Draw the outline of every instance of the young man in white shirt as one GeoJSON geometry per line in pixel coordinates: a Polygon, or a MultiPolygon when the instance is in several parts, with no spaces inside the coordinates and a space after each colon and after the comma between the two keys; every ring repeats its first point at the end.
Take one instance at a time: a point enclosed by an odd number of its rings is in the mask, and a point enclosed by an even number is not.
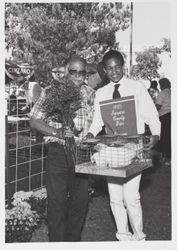
{"type": "MultiPolygon", "coordinates": [[[[103,58],[103,62],[104,70],[110,82],[106,85],[96,91],[93,121],[88,133],[87,138],[90,138],[97,135],[104,125],[100,109],[99,102],[114,98],[115,84],[119,92],[119,97],[124,97],[133,95],[135,99],[135,105],[138,134],[143,134],[145,131],[145,123],[148,124],[152,134],[148,143],[144,145],[144,150],[149,150],[156,144],[159,139],[160,133],[160,123],[158,113],[152,100],[148,92],[145,87],[141,82],[128,79],[123,76],[123,72],[124,60],[122,55],[119,51],[111,50],[105,54],[103,58]]],[[[143,220],[139,189],[141,177],[141,173],[140,173],[121,181],[119,178],[113,177],[107,177],[109,196],[110,194],[110,203],[116,224],[117,228],[116,236],[118,240],[145,240],[146,236],[143,231],[143,220]],[[133,233],[130,232],[128,226],[128,216],[133,233]]]]}

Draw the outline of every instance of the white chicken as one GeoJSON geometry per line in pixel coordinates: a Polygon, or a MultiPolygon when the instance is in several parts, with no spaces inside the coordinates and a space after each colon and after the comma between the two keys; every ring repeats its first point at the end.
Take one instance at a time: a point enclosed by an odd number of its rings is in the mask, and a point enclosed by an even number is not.
{"type": "Polygon", "coordinates": [[[92,163],[96,163],[100,168],[105,168],[106,166],[112,168],[119,168],[124,167],[130,164],[135,157],[142,152],[143,144],[127,143],[123,146],[117,147],[109,147],[105,145],[104,146],[102,145],[99,147],[96,148],[100,149],[100,150],[92,155],[91,160],[92,163]]]}

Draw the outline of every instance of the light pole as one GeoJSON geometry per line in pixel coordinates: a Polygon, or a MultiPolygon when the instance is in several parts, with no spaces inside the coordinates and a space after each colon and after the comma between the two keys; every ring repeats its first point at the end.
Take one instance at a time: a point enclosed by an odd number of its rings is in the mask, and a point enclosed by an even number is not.
{"type": "Polygon", "coordinates": [[[133,2],[131,2],[130,11],[131,9],[130,23],[130,69],[131,71],[132,63],[132,50],[133,36],[133,2]]]}

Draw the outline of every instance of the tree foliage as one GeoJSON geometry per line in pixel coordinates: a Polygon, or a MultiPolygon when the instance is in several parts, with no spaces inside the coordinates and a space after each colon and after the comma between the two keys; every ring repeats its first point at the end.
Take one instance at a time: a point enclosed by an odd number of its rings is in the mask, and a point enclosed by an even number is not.
{"type": "Polygon", "coordinates": [[[110,47],[118,46],[115,40],[115,33],[119,30],[125,30],[129,25],[130,10],[128,4],[127,6],[121,3],[6,3],[5,31],[6,47],[9,48],[13,47],[13,56],[18,59],[33,65],[35,65],[37,79],[41,81],[48,82],[51,76],[50,72],[52,68],[62,64],[66,61],[71,54],[80,52],[87,60],[94,61],[99,61],[101,55],[110,47]]]}
{"type": "Polygon", "coordinates": [[[146,49],[142,52],[137,52],[136,55],[136,62],[137,64],[132,66],[130,73],[132,78],[138,79],[141,78],[145,80],[149,80],[150,82],[153,78],[157,78],[160,76],[158,72],[159,67],[161,66],[161,62],[158,56],[161,52],[161,51],[159,48],[155,47],[152,46],[152,47],[146,49]]]}

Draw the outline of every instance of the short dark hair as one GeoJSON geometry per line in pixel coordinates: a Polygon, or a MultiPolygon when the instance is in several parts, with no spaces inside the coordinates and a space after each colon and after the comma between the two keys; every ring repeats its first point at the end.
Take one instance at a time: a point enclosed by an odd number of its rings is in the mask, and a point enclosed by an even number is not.
{"type": "Polygon", "coordinates": [[[160,86],[164,89],[169,88],[171,88],[171,82],[166,78],[161,78],[159,81],[160,86]]]}
{"type": "Polygon", "coordinates": [[[124,60],[123,56],[119,51],[113,50],[109,50],[103,57],[103,58],[102,62],[104,67],[105,67],[106,63],[109,59],[115,58],[121,61],[121,64],[124,65],[124,60]]]}
{"type": "Polygon", "coordinates": [[[150,88],[157,89],[158,83],[156,80],[152,80],[151,83],[150,88]]]}
{"type": "Polygon", "coordinates": [[[67,63],[69,64],[74,61],[78,61],[82,62],[86,67],[86,60],[78,55],[76,54],[72,55],[68,60],[67,63]]]}

